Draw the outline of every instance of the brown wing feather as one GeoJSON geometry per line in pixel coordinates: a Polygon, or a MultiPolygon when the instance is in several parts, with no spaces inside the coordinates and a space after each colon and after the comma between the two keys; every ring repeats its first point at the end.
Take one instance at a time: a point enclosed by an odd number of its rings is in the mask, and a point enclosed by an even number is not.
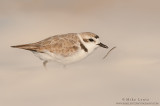
{"type": "Polygon", "coordinates": [[[72,55],[78,51],[79,47],[81,47],[80,44],[81,46],[80,39],[79,40],[78,36],[76,36],[76,33],[68,33],[70,34],[57,35],[50,37],[36,43],[26,44],[22,45],[12,46],[11,47],[23,49],[32,51],[41,52],[41,53],[46,51],[50,51],[50,52],[64,56],[67,56],[72,55]]]}
{"type": "Polygon", "coordinates": [[[76,33],[68,33],[70,34],[57,35],[50,37],[36,43],[27,44],[21,45],[11,46],[11,47],[23,49],[32,51],[41,52],[50,51],[50,52],[64,56],[72,55],[72,54],[76,53],[80,46],[80,41],[78,37],[77,35],[76,37],[76,33]]]}
{"type": "Polygon", "coordinates": [[[79,48],[80,44],[79,41],[80,41],[78,37],[75,33],[68,33],[70,34],[57,35],[46,39],[36,43],[37,45],[41,45],[39,47],[39,51],[41,51],[41,52],[46,50],[51,52],[57,54],[64,56],[68,56],[73,54],[76,53],[79,48]]]}

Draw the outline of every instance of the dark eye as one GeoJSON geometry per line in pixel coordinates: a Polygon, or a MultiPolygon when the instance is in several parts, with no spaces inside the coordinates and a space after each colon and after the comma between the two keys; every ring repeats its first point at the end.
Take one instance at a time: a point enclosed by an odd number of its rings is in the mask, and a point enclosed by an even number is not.
{"type": "Polygon", "coordinates": [[[91,42],[95,41],[91,38],[88,40],[91,42]]]}

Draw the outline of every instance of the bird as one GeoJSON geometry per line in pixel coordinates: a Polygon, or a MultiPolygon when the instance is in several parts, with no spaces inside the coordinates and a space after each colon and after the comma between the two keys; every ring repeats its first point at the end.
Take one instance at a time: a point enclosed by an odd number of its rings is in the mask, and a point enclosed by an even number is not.
{"type": "Polygon", "coordinates": [[[41,60],[43,61],[43,65],[46,69],[46,64],[49,62],[54,61],[58,62],[64,65],[65,65],[79,61],[85,58],[94,51],[95,51],[95,49],[99,47],[108,48],[108,46],[100,42],[99,37],[97,34],[90,32],[82,32],[78,33],[71,33],[55,35],[47,38],[43,40],[39,41],[35,43],[22,44],[22,45],[11,46],[11,47],[16,48],[28,50],[32,52],[33,52],[33,54],[41,60]]]}

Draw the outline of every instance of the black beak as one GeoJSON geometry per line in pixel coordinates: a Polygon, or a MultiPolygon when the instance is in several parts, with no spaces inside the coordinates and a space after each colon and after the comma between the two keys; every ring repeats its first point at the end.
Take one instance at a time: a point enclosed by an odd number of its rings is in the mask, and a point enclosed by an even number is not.
{"type": "Polygon", "coordinates": [[[104,48],[108,48],[109,47],[105,45],[102,43],[98,43],[100,44],[96,44],[104,48]]]}

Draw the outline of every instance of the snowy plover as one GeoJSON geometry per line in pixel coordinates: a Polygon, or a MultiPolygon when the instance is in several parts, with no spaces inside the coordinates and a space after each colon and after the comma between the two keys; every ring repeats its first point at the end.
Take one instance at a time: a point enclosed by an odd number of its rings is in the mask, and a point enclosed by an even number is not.
{"type": "Polygon", "coordinates": [[[67,34],[57,35],[50,37],[38,42],[34,43],[26,44],[22,45],[12,46],[11,47],[23,49],[31,51],[35,54],[35,56],[39,57],[43,62],[44,67],[46,67],[46,64],[51,61],[56,61],[65,65],[71,63],[78,61],[86,57],[91,53],[99,46],[104,48],[108,48],[109,47],[105,45],[99,41],[99,36],[93,33],[89,32],[84,32],[80,33],[69,33],[67,34]]]}

